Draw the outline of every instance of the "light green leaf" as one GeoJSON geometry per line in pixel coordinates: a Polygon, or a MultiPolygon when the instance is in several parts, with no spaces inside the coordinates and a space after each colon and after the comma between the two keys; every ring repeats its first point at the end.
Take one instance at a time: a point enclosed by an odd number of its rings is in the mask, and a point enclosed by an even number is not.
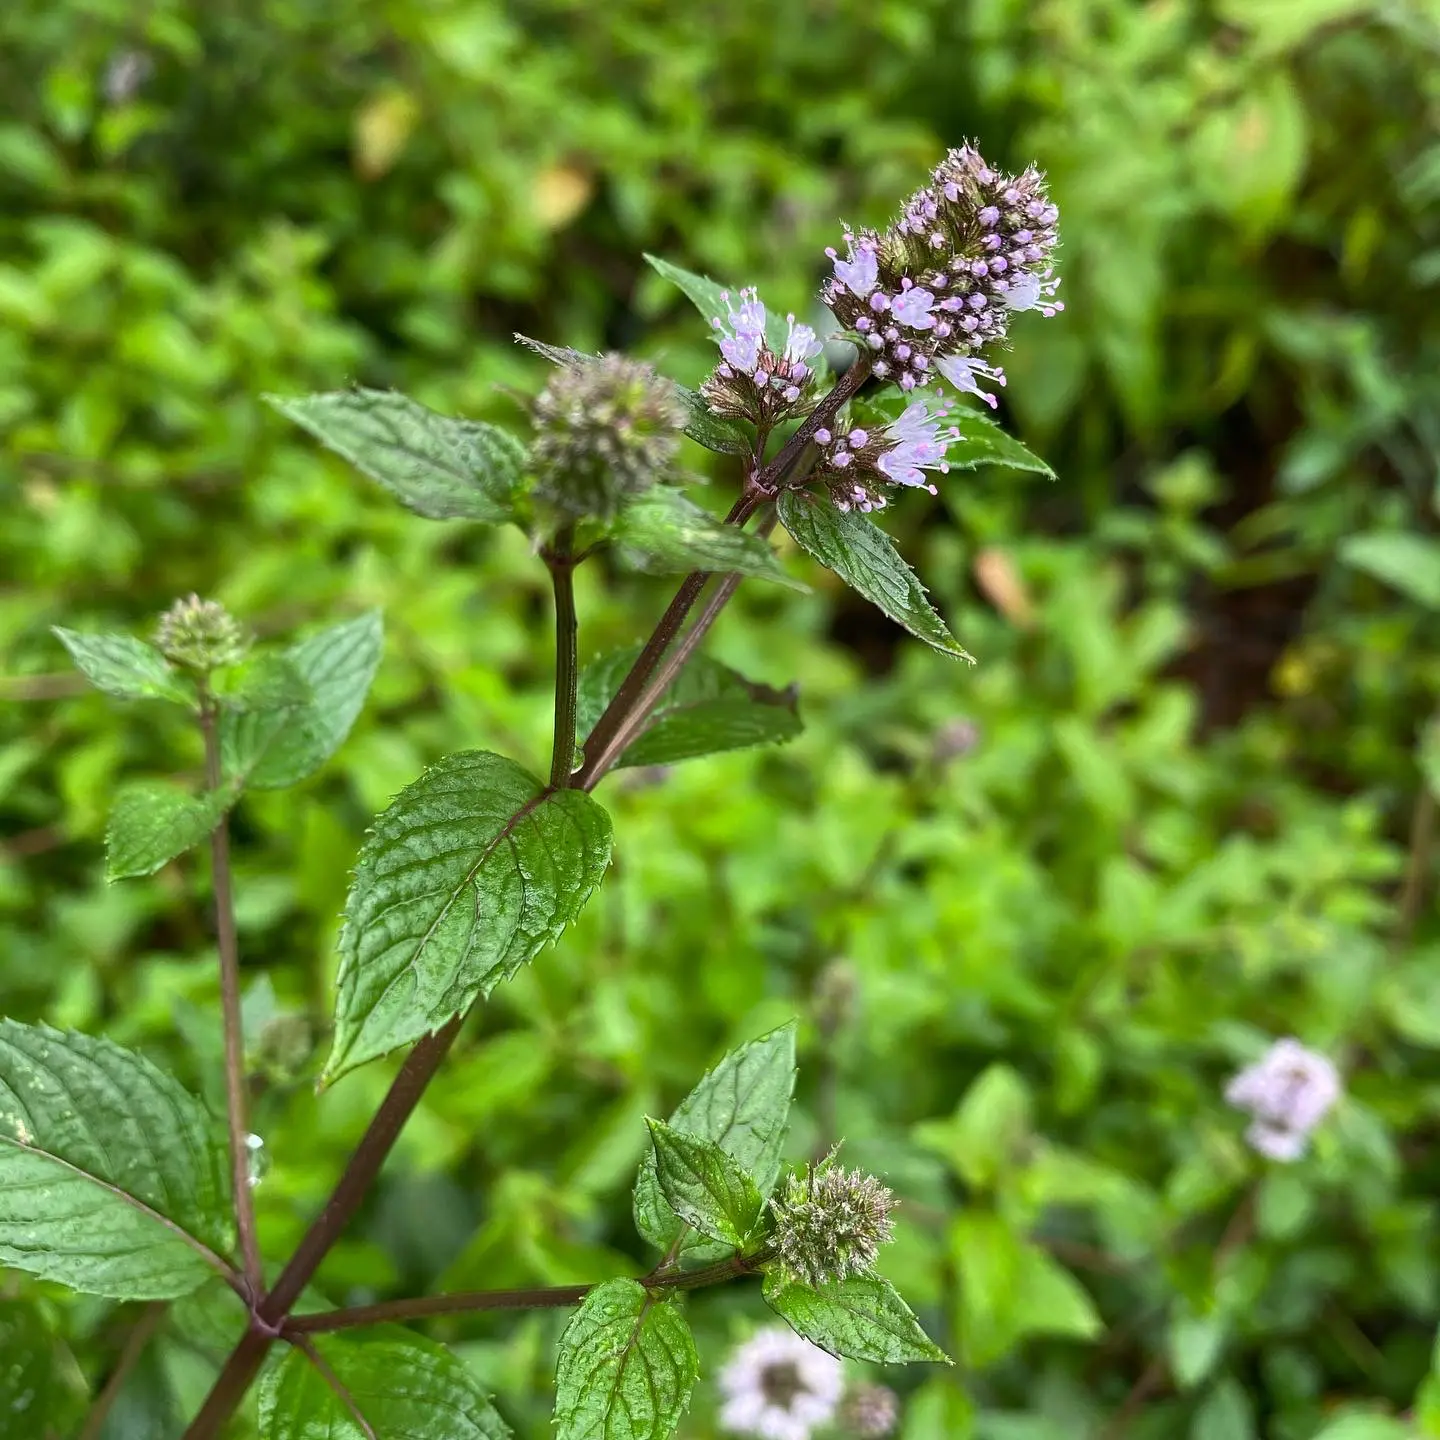
{"type": "Polygon", "coordinates": [[[656,485],[626,505],[616,519],[611,533],[623,556],[636,568],[652,573],[683,573],[694,569],[718,573],[732,572],[772,581],[803,592],[807,587],[789,576],[765,538],[725,524],[672,487],[656,485]]]}
{"type": "Polygon", "coordinates": [[[945,458],[951,469],[973,470],[985,465],[993,465],[1040,474],[1050,479],[1056,478],[1053,468],[992,420],[975,411],[967,411],[954,417],[962,436],[947,447],[945,458]]]}
{"type": "MultiPolygon", "coordinates": [[[[769,1197],[778,1179],[795,1078],[795,1029],[792,1022],[729,1052],[672,1113],[668,1124],[674,1130],[710,1141],[731,1157],[754,1182],[763,1201],[769,1197]]],[[[669,1206],[659,1185],[653,1149],[642,1161],[634,1193],[634,1215],[639,1232],[656,1247],[666,1251],[688,1229],[669,1206]]],[[[677,1253],[683,1258],[707,1260],[727,1253],[727,1247],[690,1235],[677,1253]]]]}
{"type": "Polygon", "coordinates": [[[158,782],[142,782],[122,788],[113,802],[106,834],[108,880],[148,876],[207,838],[236,797],[234,787],[227,787],[195,796],[174,786],[158,782]]]}
{"type": "Polygon", "coordinates": [[[465,1365],[444,1346],[413,1333],[387,1328],[379,1336],[361,1341],[327,1335],[312,1336],[312,1343],[329,1377],[301,1350],[293,1348],[263,1377],[259,1395],[260,1433],[264,1440],[434,1440],[507,1440],[511,1433],[465,1365]]]}
{"type": "Polygon", "coordinates": [[[238,664],[216,672],[212,679],[212,690],[219,706],[240,711],[261,711],[283,709],[312,703],[314,696],[310,685],[298,668],[286,655],[262,652],[248,657],[238,664]]]}
{"type": "Polygon", "coordinates": [[[774,1268],[766,1273],[762,1287],[765,1300],[800,1335],[835,1356],[884,1364],[917,1361],[950,1362],[947,1356],[926,1336],[914,1314],[888,1281],[877,1275],[855,1276],[817,1288],[787,1278],[774,1268]]]}
{"type": "MultiPolygon", "coordinates": [[[[794,690],[781,691],[749,681],[704,654],[694,654],[674,680],[636,740],[629,745],[618,762],[619,766],[663,765],[698,756],[791,739],[802,730],[794,690]]],[[[639,654],[639,646],[614,652],[586,667],[580,678],[578,697],[579,732],[587,733],[598,720],[639,654]]]]}
{"type": "Polygon", "coordinates": [[[674,1432],[687,1406],[698,1371],[698,1358],[691,1333],[682,1311],[672,1302],[654,1300],[636,1281],[618,1278],[595,1287],[562,1334],[557,1371],[555,1421],[558,1440],[663,1440],[674,1432]]]}
{"type": "Polygon", "coordinates": [[[944,1155],[961,1179],[976,1189],[988,1188],[1021,1160],[1023,1143],[1030,1129],[1031,1102],[1028,1084],[1012,1067],[999,1062],[988,1067],[971,1083],[952,1118],[943,1122],[924,1122],[916,1127],[917,1142],[944,1155]]]}
{"type": "Polygon", "coordinates": [[[73,1434],[84,1407],[83,1381],[73,1361],[63,1366],[50,1322],[37,1303],[20,1299],[0,1299],[0,1400],[0,1434],[38,1439],[73,1434]]]}
{"type": "Polygon", "coordinates": [[[699,1233],[738,1248],[750,1237],[762,1214],[764,1202],[754,1182],[725,1151],[712,1142],[675,1130],[657,1120],[648,1120],[660,1188],[672,1211],[699,1233]]]}
{"type": "Polygon", "coordinates": [[[196,703],[196,692],[190,679],[170,663],[156,647],[130,636],[116,633],[77,632],[55,625],[53,632],[65,646],[79,669],[97,688],[115,697],[127,699],[161,699],[191,706],[196,703]]]}
{"type": "Polygon", "coordinates": [[[580,790],[550,791],[521,767],[499,755],[471,750],[447,756],[404,790],[376,822],[359,856],[341,937],[334,1047],[323,1077],[326,1081],[437,1028],[526,963],[580,912],[610,861],[611,825],[604,810],[580,790]]]}
{"type": "Polygon", "coordinates": [[[267,395],[263,399],[388,490],[415,513],[435,519],[461,518],[497,524],[514,518],[514,503],[524,465],[524,448],[513,436],[493,425],[442,416],[398,392],[359,389],[292,398],[267,395]]]}
{"type": "Polygon", "coordinates": [[[1256,1432],[1254,1408],[1244,1387],[1233,1378],[1227,1376],[1218,1381],[1197,1408],[1190,1430],[1189,1440],[1255,1440],[1256,1432]]]}
{"type": "MultiPolygon", "coordinates": [[[[678,287],[690,299],[709,327],[711,320],[725,318],[729,307],[723,297],[727,293],[738,299],[739,287],[726,287],[705,276],[691,272],[648,253],[643,256],[648,264],[661,276],[678,287]]],[[[788,335],[788,327],[784,316],[767,308],[766,341],[772,351],[778,354],[783,353],[788,335]]]]}
{"type": "Polygon", "coordinates": [[[675,388],[688,409],[690,417],[684,433],[708,450],[721,453],[749,455],[754,451],[754,442],[745,424],[734,418],[713,414],[697,392],[677,384],[675,388]]]}
{"type": "Polygon", "coordinates": [[[1367,532],[1341,540],[1338,553],[1344,562],[1378,579],[1427,608],[1440,610],[1440,540],[1410,532],[1367,532]]]}
{"type": "Polygon", "coordinates": [[[1188,1389],[1208,1377],[1223,1351],[1229,1327],[1223,1314],[1200,1315],[1180,1313],[1172,1320],[1167,1337],[1170,1368],[1176,1382],[1182,1389],[1188,1389]]]}
{"type": "Polygon", "coordinates": [[[953,638],[926,598],[922,586],[885,533],[859,511],[841,512],[827,500],[794,490],[782,492],[778,500],[781,522],[800,546],[909,632],[946,655],[974,661],[953,638]]]}
{"type": "Polygon", "coordinates": [[[246,709],[227,709],[221,717],[221,745],[224,770],[248,788],[275,789],[293,785],[316,771],[340,747],[360,713],[382,656],[383,632],[380,611],[371,611],[326,629],[289,647],[279,658],[285,670],[303,684],[309,697],[297,704],[286,702],[278,687],[271,691],[282,701],[273,708],[261,708],[257,686],[246,709]]]}
{"type": "Polygon", "coordinates": [[[1352,1413],[1341,1417],[1322,1427],[1312,1440],[1415,1440],[1415,1431],[1401,1420],[1379,1413],[1352,1413]]]}
{"type": "Polygon", "coordinates": [[[172,1298],[189,1293],[220,1269],[233,1241],[227,1164],[222,1141],[201,1103],[143,1058],[109,1042],[76,1033],[0,1020],[0,1262],[87,1293],[130,1299],[172,1298]]]}

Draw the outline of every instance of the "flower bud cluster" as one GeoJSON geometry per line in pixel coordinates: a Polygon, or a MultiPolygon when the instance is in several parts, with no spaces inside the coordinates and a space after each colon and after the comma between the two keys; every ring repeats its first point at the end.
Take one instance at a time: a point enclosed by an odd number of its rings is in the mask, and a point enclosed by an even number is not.
{"type": "Polygon", "coordinates": [[[892,378],[905,391],[924,385],[936,374],[946,377],[957,390],[980,394],[994,407],[994,397],[980,388],[982,378],[1004,384],[1003,372],[979,359],[982,350],[1005,340],[1011,312],[1035,309],[1050,317],[1064,306],[1053,298],[1058,285],[1050,258],[1057,241],[1058,208],[1047,198],[1042,174],[1032,167],[1017,177],[994,171],[972,146],[950,150],[927,184],[908,199],[898,220],[884,234],[846,232],[847,256],[828,250],[834,274],[823,286],[822,299],[873,354],[872,374],[892,378]]]}
{"type": "Polygon", "coordinates": [[[836,433],[822,427],[813,438],[823,451],[817,470],[827,482],[835,506],[844,513],[854,508],[866,513],[885,508],[887,501],[880,486],[911,486],[937,493],[926,472],[932,470],[947,474],[946,448],[961,436],[957,427],[947,424],[951,406],[937,390],[932,401],[913,400],[898,419],[879,429],[853,427],[836,433]]]}
{"type": "Polygon", "coordinates": [[[834,1151],[822,1163],[789,1177],[783,1194],[771,1200],[773,1219],[772,1243],[779,1265],[789,1274],[813,1287],[870,1272],[881,1246],[893,1239],[893,1223],[889,1217],[897,1203],[892,1192],[875,1177],[833,1164],[834,1151]]]}
{"type": "Polygon", "coordinates": [[[728,292],[721,292],[728,313],[711,318],[723,358],[699,390],[709,409],[719,415],[744,419],[767,429],[784,420],[806,414],[813,404],[814,374],[811,363],[823,348],[814,330],[787,315],[787,338],[780,354],[771,349],[766,338],[767,311],[754,287],[739,292],[737,307],[728,292]]]}
{"type": "Polygon", "coordinates": [[[538,495],[572,517],[610,518],[625,500],[672,476],[688,411],[675,386],[648,365],[615,353],[565,364],[553,374],[532,405],[536,432],[530,453],[538,495]]]}
{"type": "Polygon", "coordinates": [[[899,1400],[894,1391],[883,1385],[872,1383],[862,1383],[851,1386],[845,1393],[838,1415],[838,1422],[841,1429],[865,1440],[877,1440],[892,1433],[899,1417],[899,1400]]]}
{"type": "Polygon", "coordinates": [[[235,664],[244,656],[249,646],[249,637],[236,619],[221,604],[193,595],[175,602],[160,618],[156,631],[156,645],[169,660],[201,673],[235,664]]]}

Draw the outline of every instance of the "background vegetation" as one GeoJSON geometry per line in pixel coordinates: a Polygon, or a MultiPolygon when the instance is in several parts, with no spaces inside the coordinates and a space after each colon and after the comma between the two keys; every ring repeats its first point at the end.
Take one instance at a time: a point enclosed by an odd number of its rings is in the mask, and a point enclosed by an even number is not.
{"type": "MultiPolygon", "coordinates": [[[[333,765],[301,790],[247,799],[235,824],[248,1013],[268,1169],[256,1197],[277,1249],[296,1239],[388,1080],[384,1063],[313,1094],[346,875],[368,819],[429,760],[460,746],[492,746],[544,765],[549,730],[547,580],[514,534],[416,522],[260,404],[260,392],[396,384],[443,411],[512,418],[541,371],[508,337],[636,349],[693,383],[713,352],[687,304],[643,267],[649,249],[805,310],[841,218],[880,223],[947,145],[972,136],[996,163],[1044,165],[1061,209],[1065,316],[1018,327],[1005,418],[1061,478],[981,471],[909,500],[891,519],[979,667],[967,670],[910,641],[810,568],[811,598],[755,586],[717,627],[715,651],[758,679],[801,685],[807,732],[790,746],[609,780],[619,863],[580,925],[481,1012],[407,1133],[373,1206],[321,1273],[325,1292],[352,1303],[423,1287],[563,1283],[637,1271],[627,1198],[648,1114],[664,1114],[723,1046],[804,1016],[797,1155],[835,1135],[905,1198],[888,1271],[960,1364],[945,1375],[906,1371],[904,1440],[1250,1440],[1440,1435],[1440,1381],[1427,1379],[1440,1303],[1440,948],[1430,856],[1440,580],[1440,11],[1433,0],[693,0],[10,0],[0,36],[0,1009],[107,1033],[219,1095],[219,1030],[203,876],[173,865],[151,883],[103,884],[99,840],[116,780],[199,769],[197,741],[166,716],[83,692],[47,627],[140,628],[180,592],[212,593],[269,635],[383,605],[388,647],[371,706],[333,765]],[[1259,1163],[1220,1094],[1233,1069],[1290,1032],[1341,1063],[1348,1095],[1299,1165],[1259,1163]]],[[[0,1275],[0,1398],[24,1368],[62,1418],[111,1364],[134,1312],[0,1275]],[[19,1326],[40,1306],[55,1343],[24,1350],[19,1326]]],[[[547,1434],[556,1314],[442,1324],[524,1437],[547,1434]]],[[[106,1435],[165,1437],[206,1386],[227,1313],[189,1302],[137,1374],[106,1435]]],[[[580,573],[586,654],[639,637],[666,589],[590,568],[580,573]]],[[[693,1306],[708,1372],[761,1312],[738,1290],[693,1306]]],[[[712,1435],[714,1399],[704,1380],[685,1434],[712,1435]]],[[[717,506],[735,479],[713,464],[717,506]]]]}

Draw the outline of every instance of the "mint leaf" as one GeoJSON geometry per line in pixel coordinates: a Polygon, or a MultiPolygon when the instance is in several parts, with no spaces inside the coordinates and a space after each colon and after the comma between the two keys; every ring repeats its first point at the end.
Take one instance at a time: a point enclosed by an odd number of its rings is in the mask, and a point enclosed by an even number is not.
{"type": "MultiPolygon", "coordinates": [[[[778,1179],[795,1078],[795,1028],[792,1022],[729,1052],[672,1113],[669,1123],[671,1129],[710,1141],[735,1160],[754,1183],[762,1201],[768,1198],[778,1179]]],[[[634,1191],[634,1216],[639,1232],[660,1250],[668,1250],[687,1227],[667,1202],[658,1180],[654,1150],[643,1158],[634,1191]]],[[[720,1258],[729,1248],[693,1235],[683,1240],[678,1256],[696,1260],[720,1258]]]]}
{"type": "Polygon", "coordinates": [[[228,787],[196,796],[176,787],[159,782],[140,782],[121,789],[112,805],[106,836],[107,858],[106,874],[109,880],[147,876],[203,841],[214,829],[235,798],[235,789],[228,787]]]}
{"type": "Polygon", "coordinates": [[[976,411],[968,410],[952,417],[960,430],[962,438],[947,445],[945,458],[951,469],[974,470],[983,465],[993,465],[1040,474],[1051,480],[1056,478],[1053,468],[992,420],[976,411]]]}
{"type": "Polygon", "coordinates": [[[1341,541],[1339,556],[1345,563],[1374,577],[1427,608],[1440,610],[1440,541],[1417,533],[1397,532],[1374,532],[1351,536],[1341,541]]]}
{"type": "Polygon", "coordinates": [[[259,1428],[263,1440],[434,1440],[508,1440],[510,1431],[462,1362],[444,1346],[409,1332],[386,1328],[379,1337],[359,1341],[327,1335],[311,1337],[322,1370],[301,1350],[292,1348],[262,1379],[259,1395],[259,1428]]]}
{"type": "Polygon", "coordinates": [[[249,788],[276,789],[294,785],[321,767],[340,747],[360,713],[382,656],[383,632],[380,611],[369,611],[355,618],[327,628],[287,648],[278,658],[280,665],[270,690],[273,709],[262,705],[263,690],[258,685],[248,691],[245,709],[227,709],[221,717],[221,750],[225,772],[249,788]],[[302,698],[294,704],[291,699],[296,681],[303,687],[302,698]],[[290,683],[282,688],[278,677],[288,672],[290,683]]]}
{"type": "Polygon", "coordinates": [[[698,1373],[698,1358],[690,1328],[675,1303],[655,1300],[634,1280],[616,1279],[595,1287],[562,1333],[557,1371],[555,1422],[558,1440],[663,1440],[674,1432],[687,1405],[698,1373]]]}
{"type": "Polygon", "coordinates": [[[514,504],[524,465],[525,449],[511,434],[492,425],[442,416],[398,392],[359,389],[293,398],[265,395],[264,400],[380,484],[416,514],[435,519],[461,518],[499,524],[514,518],[514,504]]]}
{"type": "Polygon", "coordinates": [[[523,768],[500,755],[472,750],[447,756],[404,790],[377,820],[359,856],[341,931],[335,1042],[323,1079],[328,1080],[437,1028],[528,962],[580,912],[608,866],[611,848],[611,821],[597,803],[579,790],[549,791],[523,768]]]}
{"type": "MultiPolygon", "coordinates": [[[[691,301],[709,326],[712,320],[726,318],[728,306],[722,295],[728,292],[738,303],[738,287],[727,287],[707,277],[684,269],[656,256],[646,253],[643,258],[659,275],[679,288],[691,301]]],[[[766,330],[766,341],[772,351],[783,354],[788,334],[788,327],[784,316],[767,309],[766,330]]]]}
{"type": "Polygon", "coordinates": [[[228,1172],[222,1141],[201,1103],[143,1058],[103,1039],[0,1019],[0,1262],[87,1293],[127,1299],[174,1298],[195,1289],[218,1269],[232,1242],[228,1172]]]}
{"type": "Polygon", "coordinates": [[[801,592],[809,588],[788,576],[766,539],[723,523],[672,487],[657,485],[630,502],[616,518],[611,533],[624,558],[635,568],[651,573],[681,573],[696,569],[717,573],[730,572],[770,580],[801,592]]]}
{"type": "Polygon", "coordinates": [[[130,636],[117,633],[78,632],[55,625],[53,632],[65,646],[77,666],[96,688],[121,699],[161,699],[194,707],[197,694],[190,679],[170,663],[156,647],[130,636]]]}
{"type": "Polygon", "coordinates": [[[926,1337],[914,1314],[888,1281],[876,1275],[855,1276],[818,1288],[787,1279],[779,1270],[767,1271],[763,1284],[764,1299],[797,1333],[834,1356],[883,1364],[925,1360],[950,1363],[947,1356],[926,1337]]]}
{"type": "Polygon", "coordinates": [[[0,1406],[0,1417],[7,1417],[2,1434],[37,1438],[74,1434],[83,1413],[85,1398],[80,1372],[73,1362],[62,1366],[52,1325],[38,1304],[24,1299],[0,1299],[0,1406]]]}
{"type": "Polygon", "coordinates": [[[754,443],[744,423],[737,419],[712,413],[698,392],[676,384],[675,388],[688,409],[690,416],[684,433],[705,448],[720,453],[750,455],[754,449],[754,443]]]}
{"type": "Polygon", "coordinates": [[[211,682],[216,701],[222,707],[244,712],[282,709],[313,703],[314,694],[304,676],[284,654],[261,653],[247,657],[237,665],[215,672],[211,682]]]}
{"type": "Polygon", "coordinates": [[[840,512],[829,500],[791,489],[780,494],[777,505],[782,523],[799,545],[897,623],[943,654],[974,661],[957,643],[926,598],[923,588],[886,533],[858,511],[840,512]]]}
{"type": "Polygon", "coordinates": [[[712,1142],[675,1130],[657,1120],[648,1120],[659,1186],[673,1213],[704,1236],[739,1248],[755,1230],[765,1204],[754,1182],[725,1151],[712,1142]]]}
{"type": "MultiPolygon", "coordinates": [[[[618,766],[662,765],[716,752],[790,740],[802,730],[794,690],[781,691],[746,680],[736,672],[701,653],[692,656],[671,684],[638,737],[624,750],[618,766]]],[[[579,731],[586,734],[600,717],[639,654],[639,647],[628,647],[597,660],[581,673],[578,694],[579,731]]]]}

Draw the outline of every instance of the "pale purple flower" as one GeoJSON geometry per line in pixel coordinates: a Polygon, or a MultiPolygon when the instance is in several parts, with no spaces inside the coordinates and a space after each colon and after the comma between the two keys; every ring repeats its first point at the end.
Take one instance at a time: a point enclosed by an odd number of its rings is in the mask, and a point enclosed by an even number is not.
{"type": "Polygon", "coordinates": [[[841,261],[833,247],[827,248],[826,255],[833,261],[833,269],[836,280],[858,299],[863,299],[876,289],[878,281],[878,259],[876,246],[873,240],[863,239],[857,243],[852,235],[847,231],[846,238],[850,259],[841,261]]]}
{"type": "Polygon", "coordinates": [[[1267,1158],[1290,1163],[1305,1153],[1310,1134],[1342,1094],[1338,1072],[1331,1061],[1289,1036],[1276,1041],[1260,1060],[1242,1070],[1227,1085],[1224,1096],[1229,1104],[1253,1116],[1245,1137],[1252,1147],[1267,1158]]]}
{"type": "Polygon", "coordinates": [[[928,469],[937,469],[944,474],[948,472],[945,456],[948,444],[960,437],[955,426],[944,426],[950,409],[943,401],[933,408],[920,399],[909,404],[899,418],[886,427],[884,434],[894,443],[876,458],[876,467],[893,484],[925,487],[933,494],[936,490],[923,472],[928,469]]]}
{"type": "Polygon", "coordinates": [[[729,1433],[754,1436],[764,1440],[808,1440],[813,1431],[828,1424],[834,1416],[844,1391],[842,1363],[785,1327],[773,1326],[762,1329],[735,1351],[719,1375],[719,1388],[724,1399],[720,1415],[720,1427],[729,1433]]]}
{"type": "Polygon", "coordinates": [[[994,394],[981,388],[978,380],[985,378],[993,381],[1003,387],[1007,382],[1002,368],[988,364],[975,356],[952,355],[939,358],[935,363],[939,373],[952,384],[958,392],[975,394],[993,409],[997,407],[998,402],[994,394]]]}
{"type": "Polygon", "coordinates": [[[765,332],[766,310],[755,287],[740,291],[740,305],[738,309],[733,306],[728,292],[721,292],[727,307],[727,316],[723,320],[719,317],[712,318],[711,325],[719,334],[719,347],[726,362],[740,373],[753,375],[757,369],[765,332]]]}
{"type": "Polygon", "coordinates": [[[793,314],[787,316],[788,329],[783,358],[789,364],[791,379],[801,382],[810,372],[809,362],[821,353],[823,345],[813,328],[806,324],[796,322],[793,314]]]}
{"type": "Polygon", "coordinates": [[[1059,278],[1053,277],[1051,269],[1047,268],[1043,273],[1027,272],[1019,274],[1015,281],[1010,284],[1003,294],[1004,302],[1009,309],[1016,311],[1038,310],[1049,319],[1065,308],[1064,302],[1052,299],[1060,284],[1059,278]]]}
{"type": "MultiPolygon", "coordinates": [[[[935,303],[935,296],[931,291],[922,287],[914,287],[904,290],[894,298],[891,310],[892,318],[910,329],[922,331],[932,329],[936,322],[930,312],[935,303]]],[[[902,360],[909,356],[896,356],[902,360]]]]}

